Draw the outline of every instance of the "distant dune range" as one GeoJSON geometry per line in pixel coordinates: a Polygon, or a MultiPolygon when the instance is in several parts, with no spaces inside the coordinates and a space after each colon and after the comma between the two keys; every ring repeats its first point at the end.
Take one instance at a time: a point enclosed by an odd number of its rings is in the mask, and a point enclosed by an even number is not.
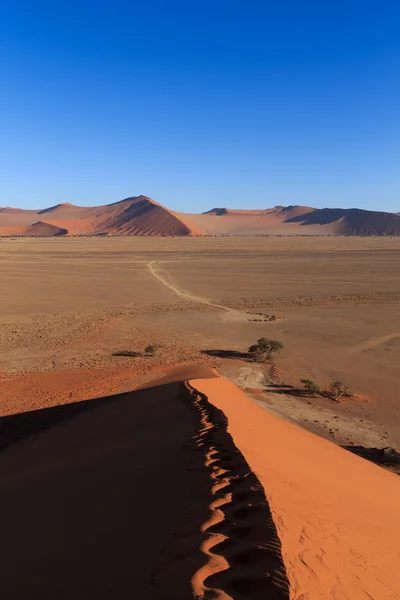
{"type": "Polygon", "coordinates": [[[81,207],[66,203],[39,210],[26,210],[8,207],[0,208],[0,236],[58,236],[91,235],[187,236],[222,235],[377,235],[400,236],[400,214],[354,209],[316,209],[304,206],[278,206],[263,210],[233,210],[225,208],[215,208],[202,214],[194,214],[174,212],[145,196],[139,195],[108,205],[93,207],[81,207]]]}

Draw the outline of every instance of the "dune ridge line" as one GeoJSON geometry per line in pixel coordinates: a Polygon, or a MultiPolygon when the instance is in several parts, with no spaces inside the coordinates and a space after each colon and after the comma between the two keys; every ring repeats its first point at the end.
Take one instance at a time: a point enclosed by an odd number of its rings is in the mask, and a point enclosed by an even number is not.
{"type": "Polygon", "coordinates": [[[289,584],[281,552],[281,545],[263,487],[236,446],[227,430],[228,422],[224,413],[209,402],[207,396],[197,391],[190,383],[185,382],[186,393],[200,417],[200,427],[193,439],[194,443],[193,451],[201,456],[201,461],[210,474],[211,495],[215,498],[209,505],[210,516],[203,524],[201,530],[205,536],[201,549],[208,561],[196,571],[192,578],[193,593],[197,599],[212,598],[219,600],[248,600],[266,598],[289,599],[289,584]]]}

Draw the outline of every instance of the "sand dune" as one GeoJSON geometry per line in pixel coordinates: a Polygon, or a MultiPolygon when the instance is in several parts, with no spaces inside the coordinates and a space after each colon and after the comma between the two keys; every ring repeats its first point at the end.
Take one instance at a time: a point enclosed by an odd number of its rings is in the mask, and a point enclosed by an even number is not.
{"type": "Polygon", "coordinates": [[[397,476],[299,428],[272,415],[248,400],[233,384],[221,379],[190,381],[193,387],[206,395],[211,403],[224,412],[228,420],[228,431],[264,487],[281,542],[284,561],[290,582],[292,600],[325,600],[330,599],[367,600],[393,600],[400,597],[400,480],[397,476]]]}
{"type": "Polygon", "coordinates": [[[41,221],[39,221],[26,228],[24,235],[33,236],[37,235],[42,236],[53,236],[66,235],[68,232],[68,230],[57,225],[55,225],[41,221]]]}
{"type": "Polygon", "coordinates": [[[2,424],[1,441],[10,448],[0,454],[0,502],[6,519],[2,526],[2,558],[0,568],[3,595],[9,599],[36,598],[95,598],[188,599],[214,589],[214,598],[258,598],[261,590],[275,598],[288,599],[289,591],[279,540],[262,487],[227,432],[225,415],[181,382],[170,382],[182,375],[214,377],[212,369],[173,369],[147,389],[125,394],[6,417],[2,424]]]}
{"type": "Polygon", "coordinates": [[[181,219],[188,219],[193,226],[209,235],[288,235],[309,234],[320,235],[333,232],[333,227],[329,230],[318,224],[308,226],[306,231],[302,230],[299,223],[289,223],[288,219],[300,215],[306,214],[315,210],[308,207],[279,207],[263,210],[234,210],[223,208],[213,209],[203,214],[194,214],[174,213],[181,219]]]}
{"type": "Polygon", "coordinates": [[[0,571],[3,595],[11,600],[26,598],[134,598],[161,600],[214,597],[220,600],[254,600],[263,598],[317,600],[391,600],[399,597],[400,482],[398,477],[264,411],[210,368],[185,366],[166,371],[139,391],[4,417],[0,429],[2,445],[11,445],[0,454],[0,501],[3,511],[0,571]],[[184,385],[182,378],[193,378],[184,385]]]}
{"type": "Polygon", "coordinates": [[[0,236],[19,235],[132,235],[155,236],[250,235],[400,235],[400,216],[396,214],[352,209],[316,209],[306,206],[277,206],[263,210],[215,208],[201,214],[192,214],[181,212],[174,212],[148,197],[142,196],[130,197],[118,202],[104,206],[82,207],[67,203],[63,203],[39,210],[24,210],[10,207],[0,208],[0,236]]]}
{"type": "MultiPolygon", "coordinates": [[[[271,209],[261,210],[235,210],[224,208],[215,208],[200,215],[195,214],[187,215],[191,223],[204,230],[207,234],[216,235],[330,235],[400,235],[400,220],[399,215],[388,213],[355,209],[316,209],[305,206],[277,206],[271,209]]],[[[177,213],[180,218],[186,217],[183,213],[177,213]]]]}
{"type": "Polygon", "coordinates": [[[59,204],[49,208],[36,211],[22,211],[18,209],[2,209],[0,213],[0,235],[134,235],[157,236],[185,236],[203,234],[195,226],[191,227],[187,220],[181,220],[175,214],[156,202],[144,196],[140,196],[126,199],[110,205],[94,207],[80,207],[67,203],[59,204]]]}
{"type": "Polygon", "coordinates": [[[291,217],[288,221],[289,224],[300,223],[304,226],[313,226],[317,225],[325,227],[331,227],[335,233],[349,235],[400,235],[400,220],[396,214],[375,211],[371,211],[356,209],[321,209],[310,213],[291,217]]]}

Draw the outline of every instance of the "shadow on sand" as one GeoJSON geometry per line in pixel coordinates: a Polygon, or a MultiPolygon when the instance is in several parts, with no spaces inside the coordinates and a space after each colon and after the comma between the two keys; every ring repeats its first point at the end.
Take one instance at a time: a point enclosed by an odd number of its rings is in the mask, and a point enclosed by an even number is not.
{"type": "Polygon", "coordinates": [[[0,418],[0,496],[3,510],[7,512],[7,523],[2,522],[2,545],[7,548],[7,556],[0,563],[3,596],[13,600],[24,600],[34,589],[34,595],[45,600],[70,597],[105,600],[111,597],[152,599],[166,597],[182,600],[192,597],[191,577],[203,563],[201,525],[209,515],[210,483],[204,469],[188,469],[189,456],[186,446],[194,432],[194,416],[189,404],[180,399],[181,383],[173,383],[153,388],[32,411],[0,418]],[[24,565],[23,577],[15,577],[15,564],[24,565]]]}
{"type": "Polygon", "coordinates": [[[400,453],[399,453],[391,447],[379,448],[347,445],[349,446],[341,446],[345,449],[353,453],[378,465],[383,466],[395,471],[400,475],[400,453]]]}
{"type": "Polygon", "coordinates": [[[120,351],[112,354],[112,356],[121,357],[128,357],[132,358],[144,356],[141,353],[132,351],[120,351]]]}
{"type": "Polygon", "coordinates": [[[293,386],[285,384],[268,384],[268,393],[281,394],[290,395],[303,398],[308,398],[312,397],[308,391],[303,389],[297,388],[293,386]]]}
{"type": "Polygon", "coordinates": [[[116,400],[120,397],[126,396],[126,393],[119,396],[112,396],[88,400],[21,413],[0,417],[0,450],[28,436],[49,428],[78,415],[116,400]]]}
{"type": "Polygon", "coordinates": [[[251,354],[247,352],[236,351],[234,350],[229,350],[213,349],[211,350],[202,350],[201,353],[208,356],[221,358],[228,359],[235,359],[244,360],[248,362],[255,362],[251,354]]]}

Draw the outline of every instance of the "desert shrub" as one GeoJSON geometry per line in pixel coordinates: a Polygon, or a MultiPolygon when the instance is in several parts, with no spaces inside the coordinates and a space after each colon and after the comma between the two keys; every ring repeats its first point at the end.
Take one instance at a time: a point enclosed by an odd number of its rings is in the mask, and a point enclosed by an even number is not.
{"type": "Polygon", "coordinates": [[[280,352],[284,346],[280,341],[276,340],[272,340],[262,337],[257,342],[257,343],[250,346],[248,351],[256,357],[264,358],[264,362],[267,360],[271,360],[273,355],[280,352]]]}
{"type": "Polygon", "coordinates": [[[341,381],[335,381],[330,384],[328,391],[328,394],[332,397],[337,400],[343,397],[351,397],[353,394],[349,385],[341,381]]]}
{"type": "Polygon", "coordinates": [[[157,344],[151,344],[153,345],[149,345],[145,348],[145,352],[147,355],[154,356],[155,356],[157,352],[161,347],[161,345],[157,344]]]}
{"type": "Polygon", "coordinates": [[[319,394],[321,393],[321,389],[320,387],[314,380],[306,378],[302,378],[300,381],[306,390],[315,395],[315,394],[319,394]]]}

